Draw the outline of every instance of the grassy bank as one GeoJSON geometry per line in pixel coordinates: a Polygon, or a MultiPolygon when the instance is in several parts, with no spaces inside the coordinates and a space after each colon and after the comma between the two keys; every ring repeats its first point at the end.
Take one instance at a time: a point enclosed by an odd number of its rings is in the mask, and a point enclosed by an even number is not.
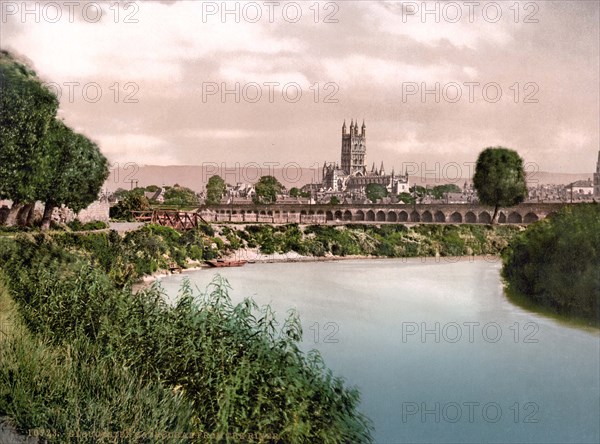
{"type": "MultiPolygon", "coordinates": [[[[32,431],[54,442],[213,442],[371,442],[371,422],[358,412],[359,393],[328,370],[317,352],[303,353],[297,348],[302,335],[299,319],[293,313],[279,325],[268,307],[258,308],[251,299],[234,306],[228,297],[228,283],[218,280],[200,295],[184,284],[177,306],[166,306],[158,289],[153,288],[131,295],[130,280],[116,282],[110,272],[122,266],[136,268],[118,248],[125,239],[112,241],[103,234],[68,236],[23,235],[1,241],[0,262],[6,287],[2,303],[3,317],[14,307],[11,329],[3,337],[0,352],[0,415],[8,415],[23,432],[32,431]],[[103,251],[106,257],[95,257],[96,251],[103,251]]],[[[179,237],[158,246],[137,247],[133,256],[143,262],[143,252],[160,262],[164,246],[179,245],[179,237]]]]}
{"type": "Polygon", "coordinates": [[[514,227],[432,225],[411,227],[354,225],[341,227],[288,225],[275,227],[266,225],[232,226],[206,226],[183,234],[164,227],[148,226],[121,236],[115,232],[65,232],[17,234],[14,238],[0,238],[0,279],[5,287],[0,302],[0,319],[9,326],[0,339],[0,415],[8,415],[22,431],[32,430],[54,442],[112,442],[116,439],[147,442],[202,442],[371,442],[371,423],[359,411],[360,394],[329,371],[316,351],[304,355],[297,346],[302,336],[300,322],[295,314],[277,323],[268,307],[257,307],[251,299],[234,306],[228,297],[228,283],[219,280],[200,295],[184,284],[177,306],[166,306],[157,287],[131,294],[132,283],[174,262],[184,267],[193,262],[230,254],[241,248],[255,248],[266,254],[294,252],[314,257],[360,255],[375,257],[449,256],[499,254],[521,229],[514,227]]]}
{"type": "Polygon", "coordinates": [[[224,225],[217,227],[217,233],[223,241],[223,247],[234,251],[240,248],[258,248],[261,253],[268,254],[295,252],[303,255],[320,257],[328,255],[337,256],[414,257],[445,256],[499,255],[507,246],[510,241],[523,228],[512,226],[459,225],[434,224],[418,225],[410,228],[403,225],[360,225],[328,226],[318,225],[310,226],[286,225],[274,226],[263,224],[246,226],[224,225]]]}

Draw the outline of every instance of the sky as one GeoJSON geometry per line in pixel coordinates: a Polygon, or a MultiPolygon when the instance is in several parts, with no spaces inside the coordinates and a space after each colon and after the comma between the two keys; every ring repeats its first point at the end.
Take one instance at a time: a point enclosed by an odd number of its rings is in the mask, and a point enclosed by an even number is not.
{"type": "Polygon", "coordinates": [[[164,165],[202,165],[207,163],[315,167],[326,161],[339,161],[342,123],[365,119],[367,130],[367,165],[384,163],[387,172],[418,168],[440,174],[468,176],[482,148],[501,145],[519,151],[529,171],[593,173],[599,155],[599,1],[395,2],[365,1],[234,2],[187,1],[89,2],[32,2],[0,1],[0,46],[24,58],[60,97],[60,116],[70,126],[94,140],[113,164],[164,165]]]}

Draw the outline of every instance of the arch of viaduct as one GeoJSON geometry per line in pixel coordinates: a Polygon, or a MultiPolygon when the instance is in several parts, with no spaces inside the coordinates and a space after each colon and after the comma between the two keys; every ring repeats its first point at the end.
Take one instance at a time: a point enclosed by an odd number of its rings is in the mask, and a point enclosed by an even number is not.
{"type": "MultiPolygon", "coordinates": [[[[467,204],[448,204],[388,205],[369,204],[355,205],[307,205],[291,204],[259,205],[235,204],[205,207],[199,210],[200,215],[207,221],[216,222],[282,223],[316,224],[381,223],[457,223],[490,224],[493,214],[493,208],[484,206],[467,204]]],[[[499,212],[498,224],[528,224],[544,218],[557,211],[566,204],[560,203],[526,203],[510,208],[501,208],[499,212]]]]}

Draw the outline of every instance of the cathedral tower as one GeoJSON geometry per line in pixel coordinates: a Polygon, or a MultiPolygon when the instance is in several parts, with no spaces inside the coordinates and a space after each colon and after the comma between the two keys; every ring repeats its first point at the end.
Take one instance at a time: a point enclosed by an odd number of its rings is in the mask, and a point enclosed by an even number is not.
{"type": "Polygon", "coordinates": [[[342,129],[341,169],[348,175],[365,175],[366,171],[365,157],[366,155],[366,126],[363,120],[360,134],[359,131],[358,119],[355,124],[353,119],[350,125],[350,129],[349,133],[346,133],[346,125],[345,120],[342,129]]]}

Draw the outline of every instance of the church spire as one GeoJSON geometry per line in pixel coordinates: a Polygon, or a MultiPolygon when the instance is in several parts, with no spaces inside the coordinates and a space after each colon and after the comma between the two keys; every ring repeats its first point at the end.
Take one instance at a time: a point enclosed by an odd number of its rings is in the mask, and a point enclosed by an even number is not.
{"type": "Polygon", "coordinates": [[[343,123],[342,130],[342,135],[345,135],[346,134],[347,126],[346,128],[346,123],[345,118],[343,123]]]}
{"type": "Polygon", "coordinates": [[[385,175],[384,164],[382,160],[380,169],[379,173],[381,176],[385,175]]]}

